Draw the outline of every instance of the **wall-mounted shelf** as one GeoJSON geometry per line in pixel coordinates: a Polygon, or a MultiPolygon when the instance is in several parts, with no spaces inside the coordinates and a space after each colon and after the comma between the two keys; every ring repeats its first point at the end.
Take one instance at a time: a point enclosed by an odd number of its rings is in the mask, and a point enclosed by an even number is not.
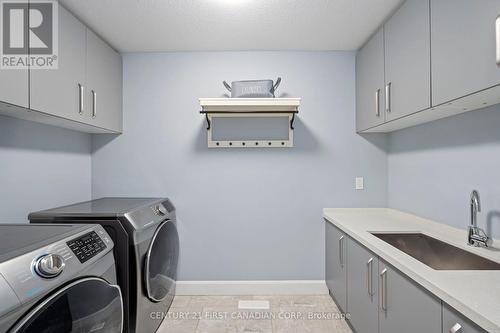
{"type": "Polygon", "coordinates": [[[228,148],[273,147],[293,147],[293,124],[300,105],[301,98],[199,98],[201,109],[200,113],[205,115],[207,123],[207,140],[209,148],[228,148]],[[288,134],[288,138],[280,140],[212,140],[213,118],[216,117],[224,118],[237,117],[287,117],[290,124],[288,134]]]}

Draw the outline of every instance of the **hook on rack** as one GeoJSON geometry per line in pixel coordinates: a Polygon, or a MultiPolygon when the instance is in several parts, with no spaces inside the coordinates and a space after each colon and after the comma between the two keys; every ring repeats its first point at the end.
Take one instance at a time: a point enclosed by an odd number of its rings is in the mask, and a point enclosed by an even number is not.
{"type": "Polygon", "coordinates": [[[294,126],[293,126],[295,118],[295,113],[292,113],[292,117],[290,121],[290,126],[291,130],[294,130],[294,126]]]}
{"type": "Polygon", "coordinates": [[[205,115],[207,123],[207,130],[210,130],[211,126],[211,123],[209,118],[208,113],[205,113],[205,115]]]}

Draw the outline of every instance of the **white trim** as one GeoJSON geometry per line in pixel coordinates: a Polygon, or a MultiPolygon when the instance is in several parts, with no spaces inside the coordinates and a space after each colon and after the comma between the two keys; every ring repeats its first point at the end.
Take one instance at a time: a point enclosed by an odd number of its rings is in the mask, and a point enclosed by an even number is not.
{"type": "Polygon", "coordinates": [[[179,295],[266,295],[325,295],[329,293],[324,280],[282,280],[276,281],[271,281],[177,281],[176,286],[176,294],[179,295]]]}
{"type": "Polygon", "coordinates": [[[486,89],[482,90],[439,105],[434,106],[430,108],[416,112],[412,114],[388,121],[383,124],[364,130],[360,131],[360,133],[387,133],[410,127],[459,114],[486,107],[500,103],[500,84],[486,89]]]}
{"type": "Polygon", "coordinates": [[[295,110],[300,106],[301,98],[199,98],[199,103],[203,110],[208,111],[218,111],[229,110],[234,111],[243,110],[247,111],[252,110],[276,111],[281,110],[295,110]]]}

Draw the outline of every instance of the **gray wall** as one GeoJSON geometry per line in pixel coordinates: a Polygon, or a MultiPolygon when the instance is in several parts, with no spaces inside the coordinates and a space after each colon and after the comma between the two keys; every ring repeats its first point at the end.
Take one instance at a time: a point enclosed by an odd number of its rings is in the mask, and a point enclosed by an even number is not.
{"type": "Polygon", "coordinates": [[[354,52],[283,52],[221,53],[128,54],[124,56],[124,134],[120,136],[97,136],[93,137],[92,179],[93,197],[114,195],[131,196],[169,196],[177,206],[181,241],[181,263],[179,280],[317,279],[324,279],[324,227],[321,215],[323,207],[362,206],[386,206],[387,171],[386,140],[382,137],[362,137],[355,134],[355,104],[354,52]],[[303,100],[295,131],[296,147],[291,149],[207,150],[204,118],[199,113],[198,97],[215,97],[223,94],[222,79],[273,78],[280,75],[284,78],[279,91],[287,96],[301,96],[303,100]],[[354,191],[354,176],[365,176],[366,191],[354,191]]]}
{"type": "Polygon", "coordinates": [[[27,222],[27,216],[29,212],[70,203],[89,199],[91,195],[91,140],[90,135],[46,125],[0,116],[0,223],[14,223],[27,222]]]}
{"type": "Polygon", "coordinates": [[[481,195],[483,209],[478,218],[478,223],[496,238],[500,237],[500,105],[482,110],[474,111],[464,114],[392,133],[389,138],[390,150],[388,161],[389,180],[388,197],[390,207],[409,212],[460,228],[465,228],[470,221],[469,200],[471,190],[478,189],[481,195]]]}

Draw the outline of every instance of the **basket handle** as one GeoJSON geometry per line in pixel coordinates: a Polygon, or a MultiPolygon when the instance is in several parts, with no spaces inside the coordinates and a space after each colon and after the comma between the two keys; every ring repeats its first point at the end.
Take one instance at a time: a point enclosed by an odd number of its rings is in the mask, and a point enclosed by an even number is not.
{"type": "Polygon", "coordinates": [[[225,81],[223,81],[223,84],[228,91],[231,92],[231,90],[232,90],[230,85],[225,81]]]}
{"type": "Polygon", "coordinates": [[[281,77],[278,77],[273,87],[273,94],[279,86],[281,82],[281,77]]]}

